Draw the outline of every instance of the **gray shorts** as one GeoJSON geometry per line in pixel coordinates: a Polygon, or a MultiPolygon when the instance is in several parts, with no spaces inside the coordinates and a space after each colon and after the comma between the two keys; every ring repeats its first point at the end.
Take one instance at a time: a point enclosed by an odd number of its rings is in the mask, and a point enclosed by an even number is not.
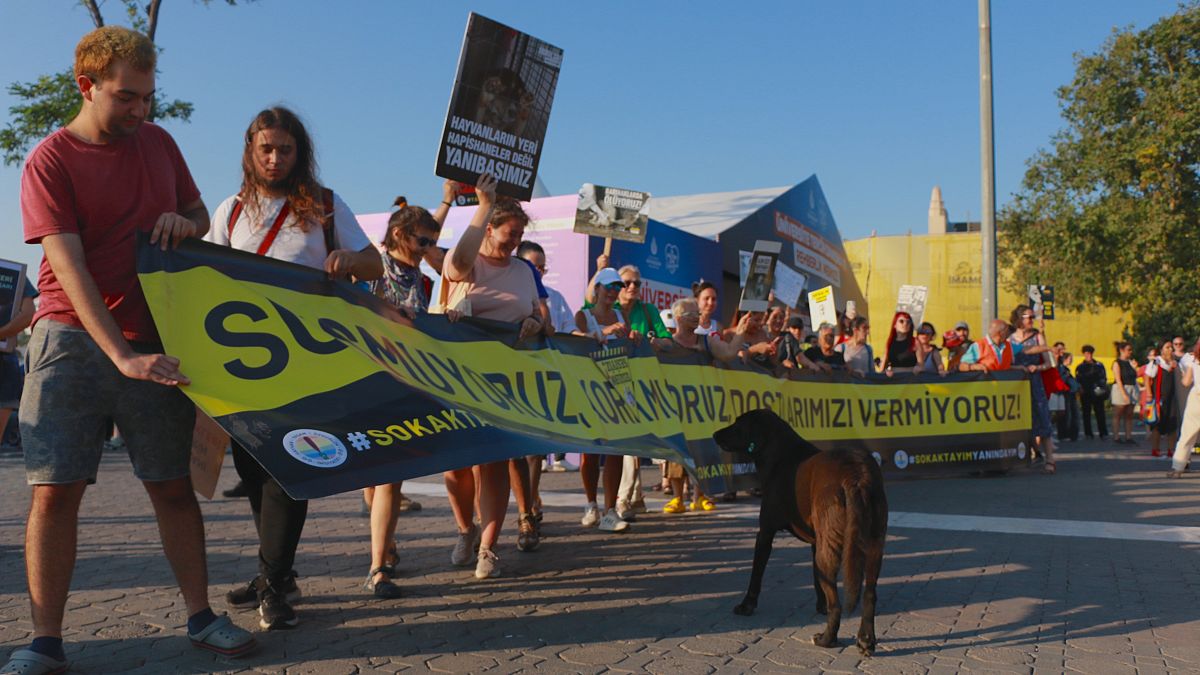
{"type": "MultiPolygon", "coordinates": [[[[137,477],[145,481],[167,481],[188,476],[195,411],[194,404],[177,388],[124,377],[85,330],[46,319],[35,324],[29,344],[29,367],[20,407],[20,427],[29,484],[58,484],[82,481],[95,482],[109,422],[114,422],[122,435],[137,477]]],[[[134,350],[144,353],[162,352],[159,345],[134,344],[134,350]]]]}

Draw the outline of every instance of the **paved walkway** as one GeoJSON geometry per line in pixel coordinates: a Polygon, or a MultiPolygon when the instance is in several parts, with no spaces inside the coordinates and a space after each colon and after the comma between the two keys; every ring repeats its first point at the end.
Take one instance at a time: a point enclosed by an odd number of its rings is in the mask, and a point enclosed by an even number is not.
{"type": "MultiPolygon", "coordinates": [[[[425,508],[401,518],[402,600],[383,603],[366,597],[360,586],[368,568],[367,527],[354,494],[313,501],[297,564],[305,597],[296,631],[259,633],[262,649],[252,658],[231,662],[191,648],[183,635],[184,611],[160,548],[151,509],[122,456],[106,456],[98,485],[89,490],[83,506],[79,554],[67,619],[68,652],[77,673],[151,672],[388,673],[403,671],[734,673],[816,671],[886,673],[1019,672],[1146,673],[1200,671],[1200,475],[1171,482],[1163,478],[1167,463],[1123,446],[1068,443],[1055,477],[1026,471],[1003,477],[896,481],[887,485],[893,515],[879,595],[879,653],[864,661],[851,644],[858,614],[842,623],[842,649],[819,649],[808,641],[824,622],[814,611],[809,549],[779,537],[756,616],[745,618],[730,613],[747,584],[756,504],[742,501],[710,514],[644,515],[626,535],[608,535],[581,528],[578,474],[547,475],[545,541],[537,553],[518,553],[511,527],[498,548],[505,577],[481,582],[448,564],[455,530],[439,479],[423,479],[405,487],[425,508]]],[[[0,654],[27,643],[30,629],[21,550],[27,497],[20,457],[3,453],[0,457],[0,654]]],[[[214,608],[223,611],[223,591],[254,576],[256,545],[247,505],[238,499],[204,502],[214,608]]],[[[236,622],[257,631],[257,614],[233,610],[236,622]]],[[[227,466],[223,488],[236,480],[227,466]]]]}

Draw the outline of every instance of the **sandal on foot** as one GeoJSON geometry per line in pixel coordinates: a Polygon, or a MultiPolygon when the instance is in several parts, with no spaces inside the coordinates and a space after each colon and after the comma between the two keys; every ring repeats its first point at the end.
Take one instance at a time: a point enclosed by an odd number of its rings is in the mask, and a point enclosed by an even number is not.
{"type": "Polygon", "coordinates": [[[364,589],[372,592],[375,597],[382,599],[393,599],[400,598],[402,594],[400,587],[390,580],[390,575],[384,567],[372,569],[364,584],[364,589]],[[382,573],[386,578],[379,581],[374,581],[376,575],[382,573]]]}
{"type": "Polygon", "coordinates": [[[12,653],[9,660],[0,671],[6,674],[21,675],[56,675],[67,672],[70,664],[66,659],[60,660],[26,648],[17,650],[12,653]]]}
{"type": "Polygon", "coordinates": [[[1179,479],[1183,477],[1184,471],[1178,471],[1172,470],[1167,472],[1166,477],[1170,479],[1179,479]]]}
{"type": "Polygon", "coordinates": [[[249,632],[235,625],[227,615],[221,615],[207,626],[196,634],[187,633],[193,646],[215,652],[224,656],[235,657],[245,655],[257,647],[257,642],[249,632]]]}
{"type": "Polygon", "coordinates": [[[1052,461],[1047,461],[1042,470],[1044,474],[1052,475],[1056,473],[1056,463],[1052,461]]]}

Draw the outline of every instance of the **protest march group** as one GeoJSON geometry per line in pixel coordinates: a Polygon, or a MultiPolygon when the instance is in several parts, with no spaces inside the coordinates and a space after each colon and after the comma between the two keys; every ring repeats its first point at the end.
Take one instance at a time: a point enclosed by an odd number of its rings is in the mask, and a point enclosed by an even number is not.
{"type": "MultiPolygon", "coordinates": [[[[899,468],[934,460],[903,445],[907,428],[924,427],[932,447],[972,435],[1010,460],[1036,456],[1044,473],[1055,473],[1055,443],[1109,434],[1129,444],[1135,415],[1150,428],[1153,454],[1173,453],[1172,477],[1183,473],[1200,429],[1200,343],[1173,336],[1141,361],[1124,342],[1109,373],[1086,344],[1077,367],[1064,344],[1050,341],[1035,309],[1023,304],[973,337],[966,321],[943,333],[908,310],[891,315],[883,354],[868,343],[872,323],[850,303],[825,321],[775,300],[762,278],[747,279],[745,293],[763,304],[742,306],[723,327],[718,286],[696,279],[692,295],[661,309],[643,300],[640,269],[602,253],[583,298],[569,298],[543,283],[548,251],[522,238],[530,219],[519,200],[530,198],[550,107],[512,71],[465,52],[459,75],[479,85],[455,89],[439,154],[442,200],[432,211],[398,198],[381,242],[370,240],[337,190],[319,181],[311,135],[297,115],[282,106],[247,112],[240,189],[209,210],[173,137],[146,119],[155,88],[156,46],[141,33],[111,25],[86,34],[76,48],[74,70],[83,104],[76,118],[41,141],[25,161],[20,192],[25,241],[43,248],[42,266],[1,339],[31,327],[23,392],[11,395],[13,375],[4,370],[0,431],[16,403],[31,499],[25,547],[34,640],[14,653],[2,673],[65,672],[62,632],[74,564],[78,512],[85,490],[97,477],[104,447],[119,438],[157,514],[163,547],[187,607],[186,633],[193,645],[227,656],[245,655],[256,647],[254,635],[210,607],[203,520],[189,473],[198,408],[230,432],[233,462],[259,538],[257,575],[224,594],[228,606],[257,609],[263,630],[297,627],[297,556],[311,497],[362,487],[371,540],[364,543],[364,592],[381,599],[398,599],[396,534],[401,511],[410,508],[402,477],[442,472],[458,535],[449,561],[484,579],[502,574],[499,552],[511,494],[517,504],[516,549],[533,553],[541,543],[540,475],[567,463],[559,451],[575,451],[586,503],[581,525],[625,533],[644,506],[640,459],[656,457],[667,514],[710,510],[752,488],[749,471],[720,456],[704,438],[737,411],[770,406],[809,437],[828,442],[877,436],[876,460],[899,468]],[[388,390],[421,424],[354,423],[334,432],[270,425],[253,413],[270,408],[304,418],[303,400],[274,379],[322,359],[343,359],[315,404],[346,418],[370,414],[332,405],[339,386],[369,381],[388,390]],[[421,453],[376,460],[368,448],[400,446],[445,427],[469,442],[433,463],[421,453]],[[449,251],[436,246],[450,209],[466,201],[476,203],[469,225],[449,251]],[[277,469],[265,446],[301,471],[344,470],[341,484],[277,469]],[[577,385],[558,377],[576,358],[604,375],[577,385]],[[244,299],[233,279],[273,289],[259,302],[244,299]],[[252,356],[204,360],[208,341],[252,356]],[[553,336],[564,336],[561,350],[519,348],[553,336]],[[935,380],[954,384],[940,404],[925,386],[935,380]],[[252,331],[261,322],[288,326],[290,337],[252,331]],[[217,376],[235,381],[218,394],[217,376]]],[[[636,231],[646,194],[586,185],[580,207],[595,226],[636,231]]],[[[527,67],[557,70],[562,52],[543,42],[527,67]]]]}

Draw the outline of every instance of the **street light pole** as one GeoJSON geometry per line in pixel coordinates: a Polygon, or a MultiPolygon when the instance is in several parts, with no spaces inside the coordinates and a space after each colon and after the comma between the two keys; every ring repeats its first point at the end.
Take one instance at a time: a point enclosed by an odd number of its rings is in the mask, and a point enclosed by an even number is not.
{"type": "Polygon", "coordinates": [[[997,270],[996,253],[994,151],[990,9],[990,0],[979,0],[978,8],[979,20],[980,86],[980,127],[982,210],[981,220],[982,262],[981,278],[982,290],[982,316],[981,333],[985,334],[990,321],[997,317],[997,270]]]}

